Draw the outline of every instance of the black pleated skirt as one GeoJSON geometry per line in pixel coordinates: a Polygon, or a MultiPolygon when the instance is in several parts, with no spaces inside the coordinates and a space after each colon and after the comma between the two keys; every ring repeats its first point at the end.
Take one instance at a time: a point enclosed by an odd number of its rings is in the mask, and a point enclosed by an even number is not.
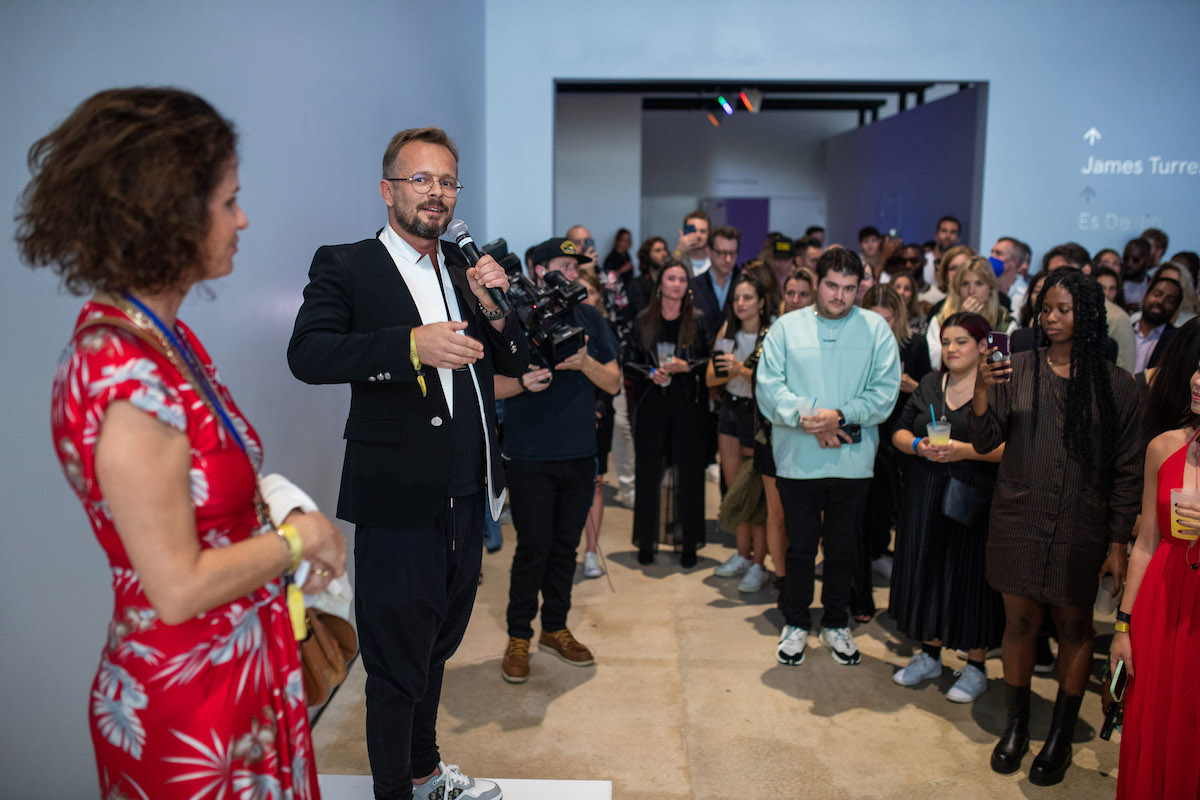
{"type": "Polygon", "coordinates": [[[898,522],[890,593],[889,612],[902,632],[918,642],[941,639],[944,647],[955,649],[991,648],[1000,645],[1004,624],[1002,596],[989,586],[986,576],[987,521],[977,528],[968,528],[944,516],[941,510],[942,497],[952,474],[970,485],[991,494],[995,484],[995,466],[963,461],[952,465],[934,464],[920,458],[911,460],[906,476],[906,493],[898,522]]]}

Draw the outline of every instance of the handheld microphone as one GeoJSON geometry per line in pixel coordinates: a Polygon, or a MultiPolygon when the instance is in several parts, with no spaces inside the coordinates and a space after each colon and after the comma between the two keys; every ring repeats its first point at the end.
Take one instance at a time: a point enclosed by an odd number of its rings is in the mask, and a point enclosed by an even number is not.
{"type": "MultiPolygon", "coordinates": [[[[467,225],[463,220],[455,218],[449,225],[447,230],[461,250],[471,266],[476,266],[483,256],[475,244],[469,233],[467,225]]],[[[487,289],[489,296],[502,314],[507,315],[511,312],[511,307],[504,292],[497,288],[489,287],[487,289]]]]}

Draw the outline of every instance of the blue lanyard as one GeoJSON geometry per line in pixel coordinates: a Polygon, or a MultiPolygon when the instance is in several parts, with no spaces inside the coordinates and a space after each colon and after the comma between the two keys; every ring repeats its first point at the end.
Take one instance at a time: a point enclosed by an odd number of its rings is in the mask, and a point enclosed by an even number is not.
{"type": "Polygon", "coordinates": [[[247,453],[247,448],[211,385],[206,372],[182,335],[178,336],[161,321],[155,313],[130,293],[124,291],[121,296],[134,305],[151,320],[159,331],[181,355],[198,382],[199,386],[209,403],[218,414],[224,425],[243,453],[247,453]]]}

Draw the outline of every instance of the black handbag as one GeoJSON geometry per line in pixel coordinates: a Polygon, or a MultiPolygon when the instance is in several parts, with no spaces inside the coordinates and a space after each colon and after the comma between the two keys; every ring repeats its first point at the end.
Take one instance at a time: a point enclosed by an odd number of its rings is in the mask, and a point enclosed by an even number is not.
{"type": "Polygon", "coordinates": [[[989,494],[968,484],[952,475],[943,495],[941,507],[943,515],[966,527],[977,527],[984,523],[991,499],[989,494]]]}

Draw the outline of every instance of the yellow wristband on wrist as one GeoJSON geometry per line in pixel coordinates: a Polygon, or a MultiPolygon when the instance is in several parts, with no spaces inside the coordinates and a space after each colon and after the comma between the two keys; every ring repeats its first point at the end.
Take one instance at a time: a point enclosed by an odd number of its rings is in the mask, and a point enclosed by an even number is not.
{"type": "Polygon", "coordinates": [[[427,389],[425,379],[422,372],[422,365],[418,356],[415,338],[415,327],[410,335],[410,361],[413,367],[419,387],[421,391],[422,397],[426,397],[427,389]]]}
{"type": "Polygon", "coordinates": [[[1116,622],[1114,628],[1116,632],[1121,632],[1126,633],[1130,632],[1130,623],[1126,622],[1116,622]]]}
{"type": "Polygon", "coordinates": [[[290,573],[295,572],[303,559],[302,547],[302,543],[298,532],[292,524],[285,523],[278,528],[277,533],[287,546],[290,559],[290,565],[287,571],[290,573]]]}

